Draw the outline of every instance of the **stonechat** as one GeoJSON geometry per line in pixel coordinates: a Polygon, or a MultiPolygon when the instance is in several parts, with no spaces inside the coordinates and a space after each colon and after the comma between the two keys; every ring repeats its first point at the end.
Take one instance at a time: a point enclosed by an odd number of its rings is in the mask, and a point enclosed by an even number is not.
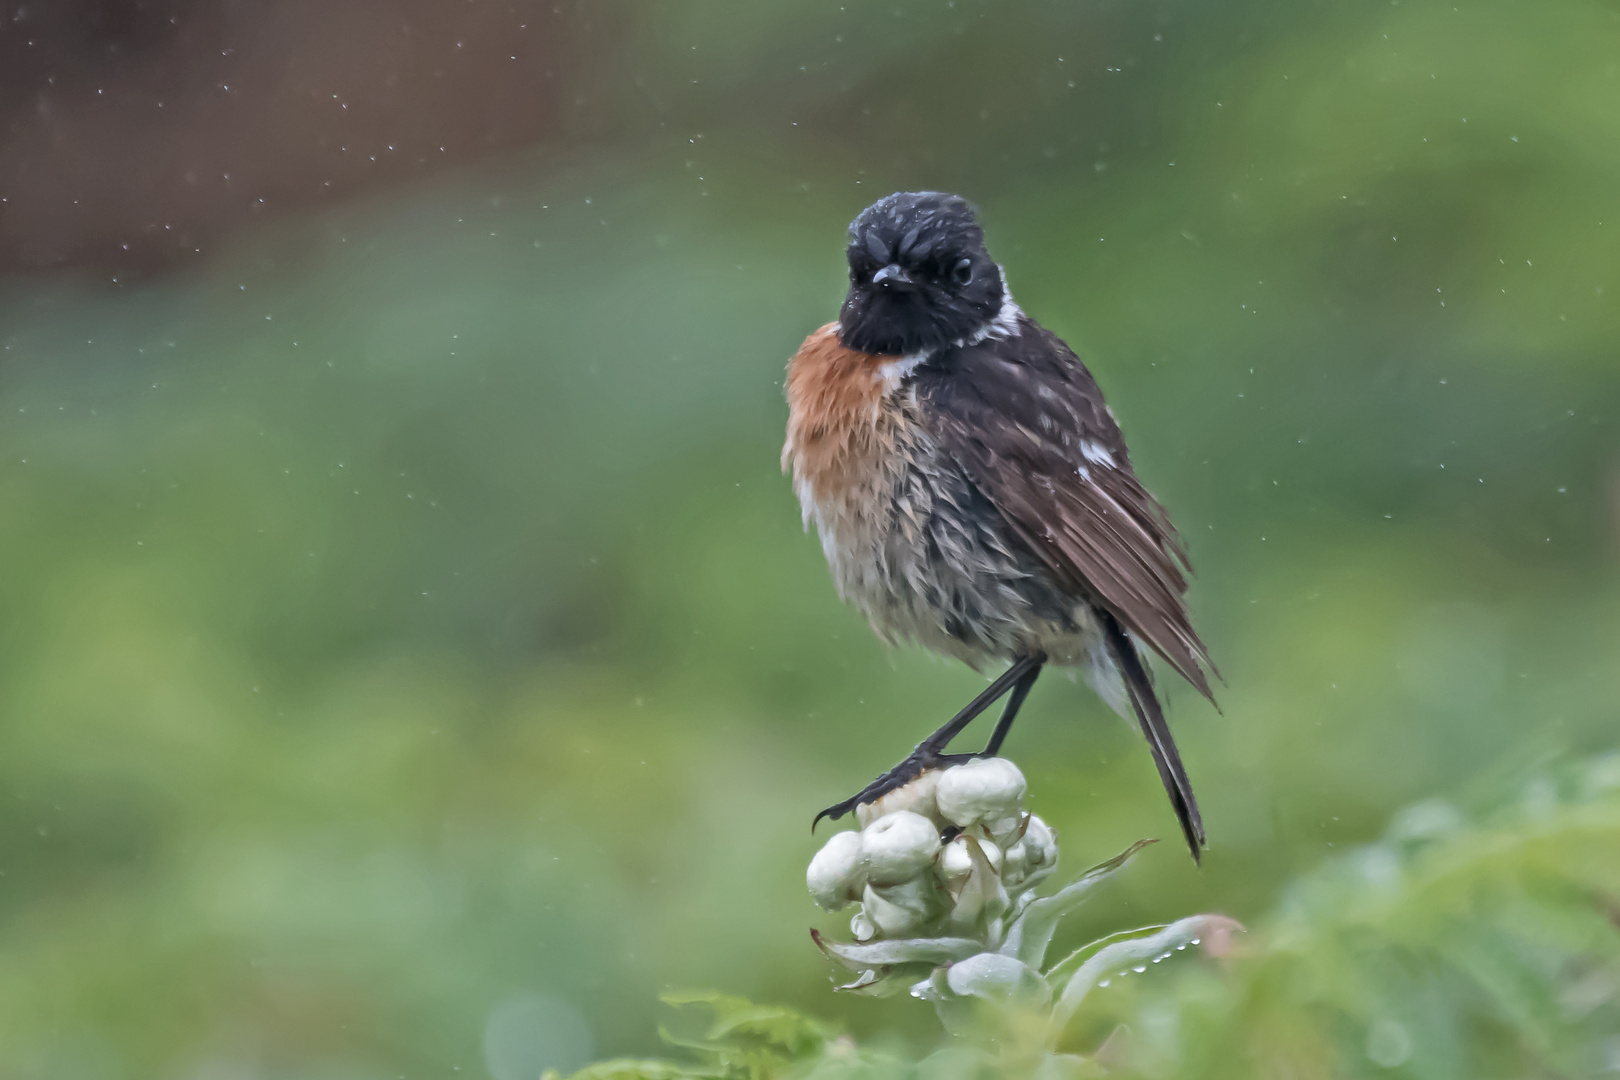
{"type": "Polygon", "coordinates": [[[837,320],[813,332],[790,360],[785,388],[790,411],[782,462],[791,471],[806,526],[814,522],[839,594],[862,610],[884,640],[915,642],[975,667],[1011,663],[989,687],[899,764],[852,798],[817,815],[837,818],[935,768],[973,756],[945,753],[952,738],[1004,695],[1008,701],[983,755],[995,755],[1044,664],[1077,667],[1104,701],[1140,725],[1195,861],[1206,843],[1200,811],[1153,685],[1143,648],[1150,649],[1211,701],[1212,661],[1191,622],[1184,598],[1190,566],[1169,516],[1133,473],[1122,432],[1092,375],[1067,344],[1021,311],[1008,290],[1003,269],[990,257],[972,206],[954,194],[901,192],[866,208],[849,226],[849,289],[837,320]]]}

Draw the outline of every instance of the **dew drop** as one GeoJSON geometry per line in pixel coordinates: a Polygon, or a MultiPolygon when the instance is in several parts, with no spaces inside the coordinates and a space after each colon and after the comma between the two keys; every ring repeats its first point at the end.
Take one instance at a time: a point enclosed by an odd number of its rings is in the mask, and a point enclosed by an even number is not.
{"type": "Polygon", "coordinates": [[[1137,965],[1132,970],[1138,973],[1144,972],[1146,969],[1146,965],[1137,965]]]}
{"type": "Polygon", "coordinates": [[[1098,985],[1101,988],[1105,988],[1109,986],[1112,981],[1108,979],[1104,979],[1099,982],[1098,985]]]}

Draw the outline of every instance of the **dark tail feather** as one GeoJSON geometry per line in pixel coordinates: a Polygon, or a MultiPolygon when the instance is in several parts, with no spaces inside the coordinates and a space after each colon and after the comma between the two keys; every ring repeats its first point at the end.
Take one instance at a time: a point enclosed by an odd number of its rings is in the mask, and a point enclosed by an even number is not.
{"type": "Polygon", "coordinates": [[[1162,782],[1176,813],[1195,862],[1199,862],[1206,839],[1202,820],[1190,782],[1152,686],[1151,678],[1134,644],[1112,614],[1100,609],[1097,613],[1103,626],[1109,647],[1119,668],[1142,731],[1148,743],[1162,782]]]}

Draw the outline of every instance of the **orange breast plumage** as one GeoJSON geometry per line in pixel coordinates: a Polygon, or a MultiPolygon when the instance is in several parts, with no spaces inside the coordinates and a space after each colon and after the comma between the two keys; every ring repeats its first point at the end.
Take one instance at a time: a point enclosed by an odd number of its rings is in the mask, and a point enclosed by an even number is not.
{"type": "Polygon", "coordinates": [[[860,352],[843,347],[837,336],[837,324],[829,324],[810,334],[789,362],[786,382],[789,416],[786,441],[782,453],[782,469],[791,472],[806,526],[814,522],[836,584],[843,598],[861,603],[876,589],[882,542],[893,515],[892,490],[898,468],[901,416],[891,379],[885,378],[884,369],[898,358],[860,352]]]}
{"type": "Polygon", "coordinates": [[[893,407],[886,402],[886,386],[880,370],[896,358],[864,353],[846,348],[838,341],[835,324],[827,324],[810,335],[789,362],[785,389],[790,411],[782,462],[784,471],[791,470],[808,521],[813,515],[812,504],[824,501],[839,502],[854,490],[865,487],[869,475],[894,448],[893,407]]]}
{"type": "Polygon", "coordinates": [[[918,400],[917,379],[930,363],[925,358],[870,354],[844,348],[832,323],[810,335],[789,363],[785,389],[790,411],[782,464],[791,473],[807,527],[813,523],[840,596],[863,611],[879,635],[890,641],[911,640],[979,666],[999,657],[1040,650],[1059,662],[1088,653],[1096,639],[1086,603],[1067,595],[1035,554],[1013,536],[1003,516],[938,443],[925,402],[918,400]]]}

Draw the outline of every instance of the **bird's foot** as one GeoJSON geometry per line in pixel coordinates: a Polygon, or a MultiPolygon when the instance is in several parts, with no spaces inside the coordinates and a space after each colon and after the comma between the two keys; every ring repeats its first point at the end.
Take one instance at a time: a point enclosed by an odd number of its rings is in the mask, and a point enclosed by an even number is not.
{"type": "Polygon", "coordinates": [[[872,803],[929,771],[963,763],[978,757],[995,756],[1011,723],[1046,659],[1045,654],[1037,652],[1018,659],[950,720],[916,747],[908,757],[849,799],[821,811],[812,822],[812,831],[822,818],[838,819],[860,806],[872,803]],[[956,736],[983,711],[1010,691],[1012,695],[990,742],[981,754],[945,754],[945,750],[956,736]]]}
{"type": "Polygon", "coordinates": [[[946,754],[935,748],[931,739],[921,744],[899,764],[878,777],[854,796],[821,811],[812,822],[812,832],[823,818],[837,820],[859,807],[869,804],[902,787],[928,772],[967,762],[981,755],[969,754],[946,754]]]}

